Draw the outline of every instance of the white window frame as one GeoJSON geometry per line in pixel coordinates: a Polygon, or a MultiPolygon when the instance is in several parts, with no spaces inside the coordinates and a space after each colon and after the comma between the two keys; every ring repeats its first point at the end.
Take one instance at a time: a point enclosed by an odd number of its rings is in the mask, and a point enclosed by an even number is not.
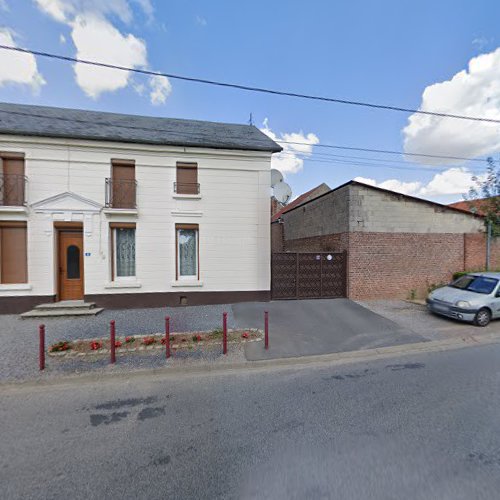
{"type": "Polygon", "coordinates": [[[182,228],[176,228],[176,243],[177,247],[176,251],[177,257],[177,281],[198,281],[199,271],[199,227],[189,229],[195,231],[195,246],[196,250],[195,269],[195,274],[191,275],[181,275],[180,252],[180,236],[179,232],[188,229],[180,227],[182,228]]]}
{"type": "MultiPolygon", "coordinates": [[[[112,246],[113,244],[112,253],[113,257],[112,266],[112,274],[114,282],[135,282],[137,279],[137,254],[135,257],[135,275],[131,276],[117,276],[117,233],[121,228],[112,228],[112,246]]],[[[134,229],[134,241],[136,245],[136,228],[123,228],[126,229],[134,229]]]]}

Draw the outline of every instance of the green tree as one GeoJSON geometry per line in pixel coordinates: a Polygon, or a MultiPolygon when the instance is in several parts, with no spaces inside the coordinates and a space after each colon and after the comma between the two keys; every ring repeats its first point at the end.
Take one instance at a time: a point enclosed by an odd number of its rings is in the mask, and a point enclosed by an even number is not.
{"type": "Polygon", "coordinates": [[[492,157],[487,159],[488,165],[485,176],[473,176],[474,185],[470,189],[468,195],[463,198],[469,202],[470,211],[478,212],[485,216],[485,223],[492,223],[492,231],[495,236],[500,236],[500,166],[496,164],[492,157]]]}

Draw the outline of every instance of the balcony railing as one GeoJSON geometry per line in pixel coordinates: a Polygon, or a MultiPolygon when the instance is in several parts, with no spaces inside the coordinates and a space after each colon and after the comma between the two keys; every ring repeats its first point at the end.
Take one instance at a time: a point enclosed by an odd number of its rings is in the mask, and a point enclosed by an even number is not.
{"type": "Polygon", "coordinates": [[[174,192],[178,194],[199,194],[200,192],[200,184],[198,183],[184,183],[174,182],[174,192]]]}
{"type": "Polygon", "coordinates": [[[109,178],[106,178],[105,185],[105,205],[109,208],[129,208],[136,209],[136,190],[137,182],[134,180],[121,180],[109,178]]]}
{"type": "Polygon", "coordinates": [[[27,180],[26,176],[18,174],[10,174],[0,173],[0,206],[24,206],[26,203],[26,199],[25,195],[26,191],[26,184],[27,180]]]}

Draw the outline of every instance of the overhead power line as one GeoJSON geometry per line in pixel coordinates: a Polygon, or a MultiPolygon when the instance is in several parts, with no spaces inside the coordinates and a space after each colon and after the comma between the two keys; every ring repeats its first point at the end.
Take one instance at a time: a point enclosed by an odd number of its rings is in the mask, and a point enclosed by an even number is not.
{"type": "Polygon", "coordinates": [[[75,63],[90,65],[105,68],[137,73],[150,76],[162,76],[172,79],[215,86],[230,88],[247,91],[291,97],[319,101],[358,106],[362,107],[394,111],[431,116],[492,123],[500,123],[500,120],[491,118],[470,116],[432,111],[428,111],[404,107],[380,104],[315,95],[306,94],[295,92],[239,84],[206,79],[136,68],[129,67],[113,64],[70,57],[41,51],[26,49],[0,44],[0,49],[13,51],[75,63]]]}
{"type": "MultiPolygon", "coordinates": [[[[453,156],[427,154],[378,149],[336,145],[320,143],[316,144],[312,144],[308,142],[290,141],[274,139],[277,143],[284,144],[306,146],[314,148],[324,148],[340,150],[366,152],[404,156],[410,156],[441,159],[451,160],[470,161],[485,163],[487,160],[483,159],[453,156]]],[[[9,110],[0,109],[0,114],[7,114],[19,116],[34,117],[40,118],[46,120],[56,120],[93,126],[100,123],[99,121],[48,115],[38,113],[9,110]]],[[[133,130],[171,133],[176,137],[199,137],[197,133],[190,133],[186,131],[179,132],[179,130],[164,127],[160,128],[145,127],[133,125],[126,125],[107,121],[105,125],[119,128],[133,130]]],[[[255,140],[255,143],[259,143],[263,145],[268,145],[268,141],[261,141],[255,140]]],[[[300,151],[294,151],[294,153],[300,154],[300,151]]]]}

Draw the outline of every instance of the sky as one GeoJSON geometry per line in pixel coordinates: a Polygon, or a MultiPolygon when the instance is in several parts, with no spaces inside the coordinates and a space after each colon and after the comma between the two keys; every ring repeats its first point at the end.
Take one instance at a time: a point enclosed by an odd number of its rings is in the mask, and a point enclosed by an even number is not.
{"type": "MultiPolygon", "coordinates": [[[[227,0],[0,0],[0,44],[15,46],[137,68],[309,94],[442,112],[500,119],[500,39],[498,28],[500,2],[493,0],[396,0],[264,1],[238,2],[227,0]]],[[[295,196],[325,181],[332,188],[352,179],[444,203],[461,200],[473,182],[473,176],[481,176],[486,167],[485,161],[460,161],[317,147],[321,144],[467,158],[500,157],[500,125],[412,114],[248,92],[86,66],[0,50],[0,101],[236,123],[252,123],[273,138],[306,144],[284,144],[285,152],[273,157],[273,167],[281,169],[295,196]]]]}

